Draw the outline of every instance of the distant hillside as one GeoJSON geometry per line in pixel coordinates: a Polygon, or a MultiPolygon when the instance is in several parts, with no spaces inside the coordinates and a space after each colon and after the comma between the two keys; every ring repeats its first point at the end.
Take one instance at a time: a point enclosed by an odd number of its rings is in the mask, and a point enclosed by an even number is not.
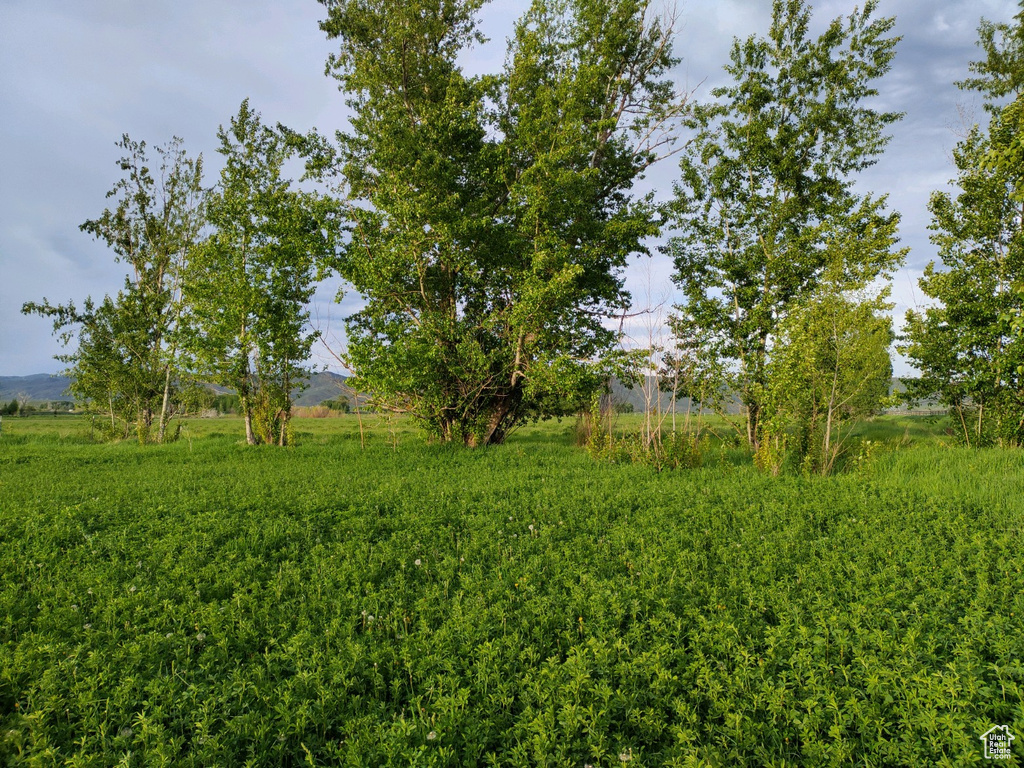
{"type": "MultiPolygon", "coordinates": [[[[647,408],[646,397],[643,384],[637,384],[635,388],[630,389],[615,377],[611,383],[611,391],[613,402],[631,404],[635,412],[644,412],[647,408]]],[[[651,411],[658,411],[660,402],[660,411],[666,413],[671,411],[672,401],[671,392],[658,391],[657,384],[654,377],[648,377],[648,389],[651,394],[651,411]]],[[[681,397],[676,400],[676,413],[685,413],[691,406],[688,398],[681,397]]],[[[729,413],[738,413],[739,402],[732,402],[726,406],[729,413]]]]}
{"type": "Polygon", "coordinates": [[[6,404],[23,393],[27,395],[32,403],[67,400],[73,399],[66,391],[71,382],[67,377],[48,374],[36,374],[27,376],[0,376],[0,403],[6,404]]]}
{"type": "MultiPolygon", "coordinates": [[[[49,374],[37,374],[28,376],[0,376],[0,405],[8,403],[22,393],[27,394],[32,404],[73,399],[66,391],[71,382],[70,378],[49,374]]],[[[317,372],[310,377],[309,386],[295,399],[295,404],[301,406],[316,406],[325,400],[333,399],[344,393],[343,387],[347,377],[331,372],[317,372]]],[[[228,390],[214,387],[217,392],[227,392],[228,390]]]]}
{"type": "Polygon", "coordinates": [[[334,399],[340,396],[348,396],[349,400],[353,399],[345,386],[347,377],[331,372],[318,372],[312,374],[308,382],[308,387],[295,398],[294,404],[298,406],[315,406],[326,400],[334,399]]]}

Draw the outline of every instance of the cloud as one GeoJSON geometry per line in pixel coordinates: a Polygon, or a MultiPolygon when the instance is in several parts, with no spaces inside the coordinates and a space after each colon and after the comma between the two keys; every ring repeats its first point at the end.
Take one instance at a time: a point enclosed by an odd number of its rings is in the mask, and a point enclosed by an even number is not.
{"type": "MultiPolygon", "coordinates": [[[[282,3],[271,0],[157,0],[145,3],[134,0],[4,0],[0,10],[0,236],[0,374],[21,375],[58,369],[51,356],[59,350],[45,321],[19,315],[21,303],[46,296],[59,301],[117,291],[124,275],[108,253],[77,228],[104,209],[106,192],[118,178],[116,141],[122,133],[158,145],[179,134],[192,154],[205,153],[211,171],[215,166],[216,131],[248,96],[267,122],[282,122],[302,130],[317,126],[327,135],[344,126],[347,112],[335,82],[323,76],[324,59],[334,46],[317,27],[325,11],[317,3],[282,3]]],[[[950,128],[961,123],[956,106],[973,100],[953,85],[977,54],[975,42],[979,17],[1008,21],[1018,9],[1013,0],[984,0],[969,4],[956,0],[883,0],[880,13],[897,15],[896,33],[903,35],[893,70],[881,86],[880,106],[906,112],[884,159],[862,179],[861,189],[890,194],[891,205],[903,213],[903,239],[913,250],[905,277],[936,256],[927,236],[927,197],[954,175],[947,159],[957,137],[950,128]]],[[[681,0],[676,51],[683,59],[676,73],[679,82],[706,98],[711,86],[722,83],[731,39],[765,31],[771,7],[767,0],[681,0]]],[[[527,0],[494,0],[483,10],[482,29],[493,41],[466,54],[464,65],[474,72],[500,69],[514,19],[526,8],[527,0]]],[[[651,171],[645,186],[667,195],[677,169],[670,161],[651,171]]],[[[854,2],[819,1],[814,23],[820,28],[833,16],[849,13],[854,2]]],[[[317,293],[317,306],[331,317],[334,329],[353,305],[331,306],[332,289],[317,293]]],[[[642,258],[628,270],[629,286],[641,297],[646,279],[642,258]]],[[[651,269],[665,283],[670,268],[663,260],[651,269]]]]}

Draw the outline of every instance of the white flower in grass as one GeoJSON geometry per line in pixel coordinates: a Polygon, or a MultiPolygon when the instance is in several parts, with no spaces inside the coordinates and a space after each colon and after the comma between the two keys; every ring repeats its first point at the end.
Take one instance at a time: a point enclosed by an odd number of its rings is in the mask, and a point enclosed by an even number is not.
{"type": "Polygon", "coordinates": [[[135,585],[131,585],[128,592],[133,593],[137,591],[137,589],[135,585]]]}
{"type": "Polygon", "coordinates": [[[427,734],[427,739],[432,741],[436,739],[437,735],[435,731],[432,731],[427,734]]]}
{"type": "Polygon", "coordinates": [[[201,642],[205,641],[206,637],[205,633],[199,632],[196,636],[197,640],[201,642]]]}
{"type": "Polygon", "coordinates": [[[532,524],[528,526],[528,531],[529,529],[532,533],[535,529],[533,524],[532,524]]]}
{"type": "Polygon", "coordinates": [[[92,627],[91,623],[87,623],[83,625],[83,628],[86,630],[90,630],[92,627]]]}
{"type": "Polygon", "coordinates": [[[624,763],[632,760],[632,751],[630,747],[628,750],[619,754],[619,760],[624,763]]]}
{"type": "Polygon", "coordinates": [[[422,565],[421,559],[417,558],[414,562],[414,564],[418,567],[422,565]]]}

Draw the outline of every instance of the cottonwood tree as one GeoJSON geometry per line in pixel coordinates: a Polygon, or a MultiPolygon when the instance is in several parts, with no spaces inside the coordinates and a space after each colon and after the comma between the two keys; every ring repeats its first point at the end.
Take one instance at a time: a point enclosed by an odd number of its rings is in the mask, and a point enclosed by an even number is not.
{"type": "Polygon", "coordinates": [[[888,141],[885,129],[901,115],[873,108],[868,101],[877,94],[875,83],[889,70],[898,38],[889,35],[895,20],[875,17],[877,3],[870,0],[846,18],[835,18],[817,38],[810,34],[810,6],[802,0],[774,0],[769,34],[734,41],[726,70],[733,82],[712,91],[716,101],[696,107],[688,124],[695,132],[680,160],[681,175],[668,214],[678,231],[664,251],[675,260],[674,280],[685,296],[672,321],[680,337],[704,341],[703,356],[719,361],[707,369],[723,376],[704,390],[733,392],[746,408],[746,438],[752,446],[758,445],[763,393],[768,385],[770,348],[779,323],[796,303],[812,294],[838,254],[843,289],[854,289],[891,274],[903,260],[904,251],[896,250],[898,214],[886,211],[885,199],[856,193],[852,185],[857,173],[875,162],[888,141]],[[832,246],[837,240],[858,245],[845,253],[832,246]]]}
{"type": "Polygon", "coordinates": [[[351,235],[336,268],[365,300],[365,307],[348,319],[347,363],[356,374],[355,387],[373,394],[377,406],[413,414],[435,439],[477,445],[499,443],[523,420],[581,406],[608,375],[599,362],[614,348],[616,337],[601,321],[630,304],[621,273],[630,255],[644,253],[644,239],[659,230],[651,199],[633,196],[632,185],[666,148],[684,104],[670,83],[672,21],[657,17],[653,3],[637,0],[536,0],[515,27],[502,72],[473,78],[459,69],[458,58],[479,36],[476,17],[485,0],[321,0],[329,12],[321,27],[340,47],[326,68],[338,78],[354,113],[350,132],[338,135],[351,235]]]}
{"type": "Polygon", "coordinates": [[[285,164],[297,153],[292,133],[267,127],[245,99],[228,127],[218,131],[224,164],[219,183],[208,197],[207,218],[212,233],[197,249],[189,267],[185,289],[187,346],[197,372],[208,382],[232,388],[238,396],[248,444],[287,444],[293,392],[309,374],[305,366],[316,334],[308,328],[307,304],[312,296],[319,263],[333,253],[338,233],[335,202],[317,193],[298,189],[285,175],[285,164]]]}
{"type": "Polygon", "coordinates": [[[858,420],[876,414],[887,400],[893,371],[889,349],[894,338],[885,291],[877,295],[847,294],[826,282],[812,295],[792,306],[777,328],[766,377],[768,384],[763,394],[762,438],[756,458],[762,468],[777,473],[785,459],[793,455],[805,472],[827,475],[833,471],[858,420]]]}
{"type": "Polygon", "coordinates": [[[122,291],[97,303],[88,298],[80,310],[73,302],[55,306],[46,301],[25,303],[22,311],[52,318],[55,332],[65,346],[75,345],[75,350],[56,358],[70,365],[65,373],[73,379],[69,390],[80,400],[110,416],[112,434],[126,436],[133,428],[140,440],[165,440],[168,423],[182,402],[186,376],[181,364],[177,332],[181,311],[182,276],[191,250],[200,237],[203,221],[202,158],[188,158],[180,138],[174,138],[168,145],[156,148],[158,164],[151,168],[145,142],[135,142],[126,134],[117,145],[126,153],[118,162],[124,175],[106,196],[116,199],[116,206],[107,209],[96,219],[86,221],[80,228],[106,244],[129,270],[122,291]]]}
{"type": "Polygon", "coordinates": [[[1022,161],[1021,103],[1024,90],[1024,10],[1013,25],[982,21],[978,40],[986,58],[970,65],[975,76],[958,84],[983,93],[991,119],[988,132],[975,125],[953,152],[958,193],[935,192],[930,199],[932,241],[938,246],[941,264],[929,263],[919,283],[924,294],[935,301],[935,306],[908,312],[903,351],[920,371],[920,378],[907,381],[910,398],[937,397],[950,411],[962,439],[969,445],[1020,445],[1024,439],[1024,342],[1019,323],[1024,309],[1024,165],[1022,161]]]}

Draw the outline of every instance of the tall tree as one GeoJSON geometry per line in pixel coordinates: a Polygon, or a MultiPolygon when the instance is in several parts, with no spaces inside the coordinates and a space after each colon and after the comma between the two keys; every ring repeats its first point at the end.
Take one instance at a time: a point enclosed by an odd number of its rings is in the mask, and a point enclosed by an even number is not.
{"type": "Polygon", "coordinates": [[[157,441],[164,441],[167,426],[179,401],[177,389],[184,379],[176,333],[181,309],[181,281],[188,257],[201,233],[203,217],[202,158],[189,159],[179,138],[156,150],[160,164],[151,169],[145,142],[135,142],[125,134],[117,145],[127,153],[118,162],[124,175],[108,194],[117,204],[80,228],[106,244],[115,253],[115,260],[129,267],[124,287],[115,297],[106,296],[97,306],[90,298],[81,311],[72,304],[53,306],[46,300],[24,304],[23,311],[53,318],[55,332],[66,346],[78,341],[75,351],[57,357],[70,364],[71,390],[79,399],[109,413],[114,433],[122,423],[125,433],[133,426],[140,440],[150,439],[155,421],[157,441]]]}
{"type": "Polygon", "coordinates": [[[643,239],[659,231],[651,200],[631,195],[632,185],[657,158],[684,106],[665,77],[674,60],[670,49],[671,23],[658,18],[647,0],[536,0],[516,27],[502,73],[468,78],[457,65],[460,54],[479,37],[475,18],[485,0],[321,0],[330,13],[321,26],[341,48],[327,63],[347,93],[354,115],[350,132],[339,137],[352,233],[337,270],[367,301],[348,321],[348,360],[361,390],[371,392],[381,406],[413,414],[435,439],[476,445],[500,442],[526,418],[556,413],[567,404],[584,402],[603,377],[600,367],[616,338],[601,321],[630,304],[621,273],[630,255],[645,252],[643,239]]]}
{"type": "Polygon", "coordinates": [[[796,456],[805,472],[831,474],[858,419],[876,414],[889,394],[892,372],[889,348],[894,338],[886,295],[857,295],[844,292],[826,281],[810,296],[802,298],[779,324],[768,368],[768,382],[763,401],[762,439],[757,460],[765,468],[777,471],[786,454],[796,456]]]}
{"type": "Polygon", "coordinates": [[[979,30],[979,44],[986,57],[970,66],[975,76],[958,84],[983,93],[991,120],[987,133],[976,125],[953,151],[958,193],[935,192],[930,200],[932,240],[938,246],[942,264],[930,263],[920,281],[921,289],[936,305],[907,313],[904,351],[920,372],[920,378],[908,381],[910,397],[935,397],[949,407],[963,439],[969,445],[989,444],[1020,445],[1024,440],[1024,339],[1020,319],[1024,314],[1024,201],[1021,116],[1024,93],[1024,3],[1015,25],[983,21],[979,30]]]}
{"type": "Polygon", "coordinates": [[[695,133],[681,159],[681,176],[668,212],[678,231],[665,250],[675,261],[675,281],[686,297],[672,320],[677,336],[704,339],[706,355],[722,362],[710,368],[724,374],[713,389],[735,391],[745,406],[747,439],[756,447],[771,348],[778,324],[796,303],[812,293],[838,257],[844,289],[855,289],[894,271],[905,255],[895,247],[899,214],[886,212],[885,199],[855,193],[852,184],[857,173],[874,163],[888,141],[885,131],[901,115],[876,110],[866,102],[878,93],[874,83],[888,71],[899,38],[889,36],[895,20],[875,17],[877,3],[872,0],[846,18],[835,18],[818,38],[810,36],[810,6],[803,0],[775,0],[768,36],[734,41],[726,70],[733,82],[711,92],[717,101],[696,107],[689,124],[695,133]]]}
{"type": "Polygon", "coordinates": [[[296,189],[284,173],[285,163],[296,154],[296,145],[290,132],[267,128],[245,99],[227,130],[221,127],[218,133],[224,164],[217,187],[209,195],[207,210],[211,233],[190,262],[186,284],[187,346],[198,372],[210,382],[234,389],[239,397],[248,444],[287,444],[293,390],[301,386],[309,371],[304,367],[317,334],[308,328],[308,304],[314,291],[318,265],[333,253],[338,233],[335,203],[321,194],[296,189]]]}

